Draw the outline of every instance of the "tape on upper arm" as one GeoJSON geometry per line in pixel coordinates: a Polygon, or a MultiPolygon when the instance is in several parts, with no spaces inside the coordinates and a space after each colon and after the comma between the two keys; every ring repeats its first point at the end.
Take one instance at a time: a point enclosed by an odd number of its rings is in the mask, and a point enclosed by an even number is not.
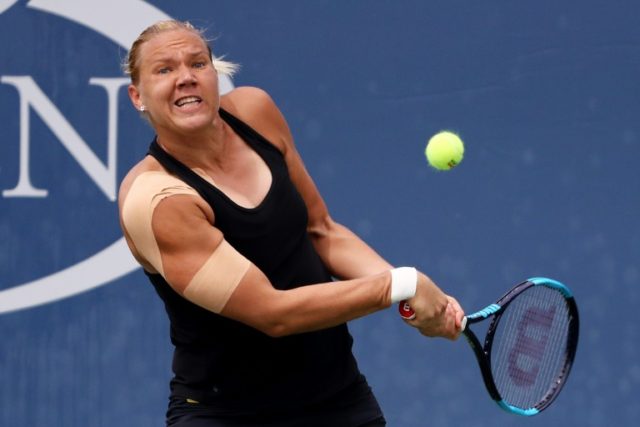
{"type": "Polygon", "coordinates": [[[152,229],[152,219],[154,211],[158,204],[167,197],[180,194],[193,195],[198,196],[197,192],[180,180],[164,172],[154,171],[142,173],[135,179],[130,188],[122,207],[122,223],[137,252],[159,273],[164,275],[160,251],[152,229]]]}
{"type": "Polygon", "coordinates": [[[216,313],[220,313],[236,288],[250,267],[251,262],[241,254],[226,241],[222,240],[210,256],[193,277],[183,292],[183,296],[190,301],[216,313]]]}
{"type": "MultiPolygon", "coordinates": [[[[124,202],[122,212],[122,222],[138,253],[166,279],[160,251],[152,229],[152,221],[154,210],[162,200],[173,195],[183,194],[190,195],[199,195],[196,191],[178,179],[163,172],[146,172],[139,175],[132,184],[124,202]]],[[[251,262],[238,252],[227,241],[223,240],[194,275],[182,293],[186,299],[211,311],[218,313],[223,309],[233,292],[250,267],[251,262]]]]}

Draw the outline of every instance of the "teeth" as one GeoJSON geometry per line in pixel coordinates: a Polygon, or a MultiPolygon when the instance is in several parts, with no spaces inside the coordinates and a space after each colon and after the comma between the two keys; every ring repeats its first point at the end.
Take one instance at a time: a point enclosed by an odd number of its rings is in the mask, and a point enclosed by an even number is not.
{"type": "Polygon", "coordinates": [[[200,98],[195,96],[192,96],[188,97],[182,98],[177,101],[176,100],[176,105],[180,107],[186,104],[196,102],[200,102],[200,98]]]}

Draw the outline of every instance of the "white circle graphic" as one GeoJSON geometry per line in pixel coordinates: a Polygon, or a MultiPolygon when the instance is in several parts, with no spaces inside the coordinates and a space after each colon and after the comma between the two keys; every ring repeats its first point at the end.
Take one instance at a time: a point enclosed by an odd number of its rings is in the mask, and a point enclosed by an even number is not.
{"type": "MultiPolygon", "coordinates": [[[[0,291],[0,314],[28,308],[63,299],[109,283],[138,269],[139,265],[131,255],[124,238],[121,238],[99,252],[65,269],[30,282],[22,284],[0,291]]],[[[83,25],[92,30],[105,36],[127,50],[143,29],[157,21],[171,18],[153,6],[141,0],[69,0],[65,1],[53,0],[31,0],[25,6],[46,13],[53,14],[83,25]]],[[[220,75],[220,93],[226,93],[234,87],[228,76],[220,75]]],[[[18,0],[0,0],[0,14],[13,5],[18,0]]]]}

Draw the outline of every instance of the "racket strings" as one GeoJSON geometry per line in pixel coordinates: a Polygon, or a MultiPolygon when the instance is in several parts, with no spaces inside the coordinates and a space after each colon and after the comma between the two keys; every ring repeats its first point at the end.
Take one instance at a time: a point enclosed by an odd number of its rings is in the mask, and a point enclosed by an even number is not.
{"type": "Polygon", "coordinates": [[[491,353],[491,363],[494,380],[502,399],[510,405],[525,409],[531,408],[546,398],[557,386],[562,375],[565,364],[569,325],[568,309],[564,298],[558,291],[542,286],[535,286],[526,290],[511,302],[502,315],[496,328],[491,353]]]}

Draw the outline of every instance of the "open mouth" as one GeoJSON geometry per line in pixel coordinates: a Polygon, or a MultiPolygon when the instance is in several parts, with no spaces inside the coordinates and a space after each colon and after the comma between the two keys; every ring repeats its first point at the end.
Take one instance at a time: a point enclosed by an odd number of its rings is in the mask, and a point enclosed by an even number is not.
{"type": "Polygon", "coordinates": [[[199,104],[203,100],[199,97],[195,96],[187,96],[189,97],[184,97],[177,100],[175,103],[176,106],[181,107],[189,105],[199,104]]]}

